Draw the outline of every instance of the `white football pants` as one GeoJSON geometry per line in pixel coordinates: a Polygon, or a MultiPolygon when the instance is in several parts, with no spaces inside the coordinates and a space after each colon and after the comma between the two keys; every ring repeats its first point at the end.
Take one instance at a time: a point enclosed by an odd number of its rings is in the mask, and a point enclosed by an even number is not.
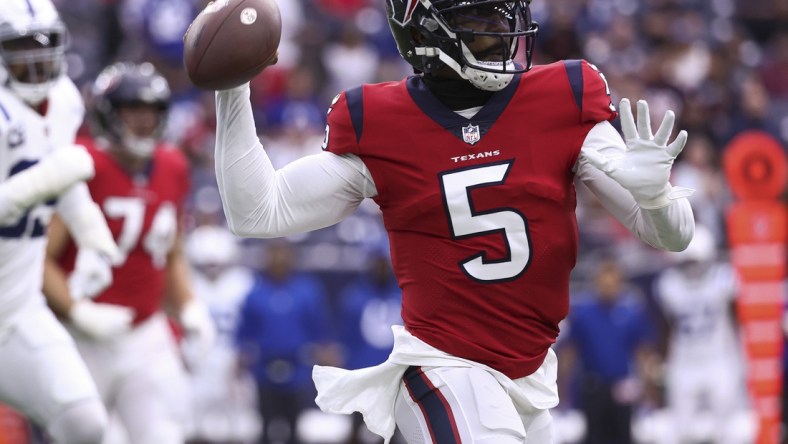
{"type": "Polygon", "coordinates": [[[102,398],[111,413],[117,415],[124,427],[130,444],[182,444],[185,440],[189,406],[187,379],[184,367],[179,357],[177,346],[165,316],[157,314],[137,326],[129,333],[110,341],[93,341],[76,336],[78,348],[92,374],[102,398]]]}
{"type": "Polygon", "coordinates": [[[46,429],[51,438],[58,444],[100,444],[107,425],[107,414],[88,370],[80,357],[72,339],[60,323],[42,301],[30,304],[15,315],[10,325],[1,326],[4,332],[0,341],[0,401],[12,407],[46,429]]]}
{"type": "Polygon", "coordinates": [[[476,368],[448,367],[410,367],[403,378],[395,408],[396,421],[398,428],[409,444],[457,444],[464,443],[487,444],[552,444],[552,418],[548,410],[535,409],[529,412],[518,412],[509,396],[491,374],[484,370],[476,368]]]}
{"type": "Polygon", "coordinates": [[[736,414],[746,408],[748,400],[746,395],[744,375],[740,371],[741,364],[724,356],[720,359],[703,362],[693,362],[692,365],[673,363],[667,366],[666,378],[668,407],[672,410],[676,421],[676,434],[690,443],[701,438],[693,438],[693,428],[697,428],[699,414],[704,414],[712,420],[713,425],[705,432],[713,436],[703,437],[702,440],[712,440],[716,443],[722,444],[735,443],[735,435],[728,430],[736,414]]]}

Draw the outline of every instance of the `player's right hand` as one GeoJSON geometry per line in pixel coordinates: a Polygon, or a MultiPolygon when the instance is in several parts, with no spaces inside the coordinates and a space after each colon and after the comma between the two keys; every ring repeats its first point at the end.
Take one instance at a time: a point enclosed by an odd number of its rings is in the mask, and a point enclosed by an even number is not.
{"type": "Polygon", "coordinates": [[[106,340],[114,338],[131,330],[135,313],[133,309],[119,305],[93,302],[91,299],[83,299],[75,302],[69,313],[69,318],[73,326],[90,338],[97,340],[106,340]]]}

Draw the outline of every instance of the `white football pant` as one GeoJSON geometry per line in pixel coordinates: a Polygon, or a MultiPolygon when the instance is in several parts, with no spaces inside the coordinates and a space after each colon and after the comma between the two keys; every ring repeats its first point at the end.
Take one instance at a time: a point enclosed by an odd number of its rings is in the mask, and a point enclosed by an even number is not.
{"type": "Polygon", "coordinates": [[[738,442],[728,429],[736,415],[746,408],[747,400],[743,375],[739,370],[740,364],[735,361],[723,358],[718,360],[714,360],[690,365],[674,363],[667,367],[666,378],[668,407],[672,410],[681,442],[710,441],[720,444],[725,444],[738,442]],[[703,431],[699,430],[701,415],[712,421],[703,431]]]}
{"type": "Polygon", "coordinates": [[[124,427],[130,444],[182,444],[185,440],[189,404],[186,374],[178,353],[178,349],[165,316],[157,314],[137,326],[130,332],[110,341],[93,341],[82,337],[74,332],[78,348],[92,374],[102,398],[109,411],[119,418],[124,427]]]}
{"type": "Polygon", "coordinates": [[[57,444],[101,444],[107,424],[107,414],[88,370],[80,357],[73,340],[48,308],[42,303],[31,303],[13,318],[10,325],[1,326],[4,332],[0,341],[0,401],[19,411],[36,423],[42,426],[57,444]]]}
{"type": "Polygon", "coordinates": [[[552,420],[549,410],[535,409],[529,412],[518,412],[507,393],[489,372],[476,368],[450,367],[410,367],[403,378],[395,408],[396,421],[398,428],[409,444],[457,444],[464,443],[487,444],[552,444],[552,420]]]}

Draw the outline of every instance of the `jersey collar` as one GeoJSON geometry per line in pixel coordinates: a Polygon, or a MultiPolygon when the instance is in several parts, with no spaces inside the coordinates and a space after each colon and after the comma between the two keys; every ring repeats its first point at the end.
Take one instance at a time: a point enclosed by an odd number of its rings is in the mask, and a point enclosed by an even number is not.
{"type": "Polygon", "coordinates": [[[453,134],[461,140],[468,141],[464,138],[463,129],[472,126],[479,126],[480,138],[484,136],[504,111],[514,96],[521,79],[521,75],[515,75],[511,83],[501,91],[494,93],[480,111],[470,118],[465,118],[442,103],[428,88],[421,76],[410,76],[406,82],[406,87],[415,104],[432,120],[453,134]]]}

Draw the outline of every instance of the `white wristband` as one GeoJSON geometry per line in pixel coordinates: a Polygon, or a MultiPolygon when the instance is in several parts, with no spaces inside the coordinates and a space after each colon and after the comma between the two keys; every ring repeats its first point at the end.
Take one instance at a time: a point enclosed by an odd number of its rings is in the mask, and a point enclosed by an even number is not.
{"type": "Polygon", "coordinates": [[[693,189],[682,187],[673,187],[669,184],[667,184],[663,194],[654,199],[638,201],[638,205],[644,209],[657,209],[667,207],[675,200],[689,197],[696,191],[693,189]]]}

